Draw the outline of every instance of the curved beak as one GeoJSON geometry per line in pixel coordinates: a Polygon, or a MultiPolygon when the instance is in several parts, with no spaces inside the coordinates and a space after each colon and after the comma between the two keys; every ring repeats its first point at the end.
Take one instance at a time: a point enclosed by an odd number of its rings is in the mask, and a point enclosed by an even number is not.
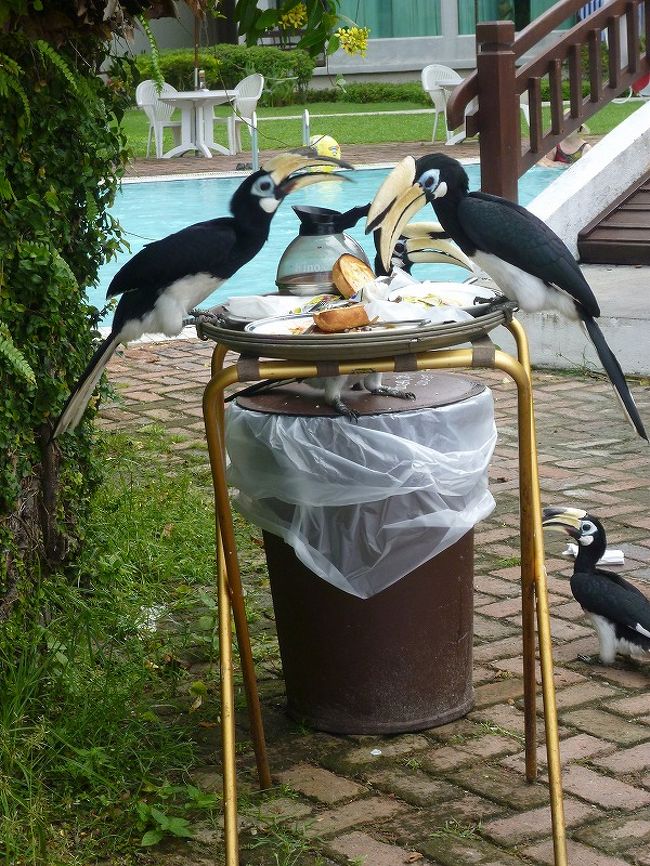
{"type": "Polygon", "coordinates": [[[587,512],[581,509],[569,508],[544,508],[542,515],[542,528],[566,533],[577,540],[580,536],[581,521],[586,517],[587,512]]]}
{"type": "Polygon", "coordinates": [[[367,218],[366,233],[378,230],[379,236],[377,246],[382,262],[387,272],[390,268],[391,255],[396,242],[403,233],[402,229],[408,222],[426,203],[426,195],[417,182],[415,176],[415,159],[407,155],[392,171],[381,186],[372,202],[367,218]]]}
{"type": "MultiPolygon", "coordinates": [[[[407,257],[413,263],[442,263],[456,265],[464,268],[471,272],[476,272],[475,266],[453,241],[432,238],[429,234],[421,237],[415,236],[408,238],[405,243],[407,257]]],[[[403,235],[409,230],[407,225],[403,231],[403,235]]]]}
{"type": "Polygon", "coordinates": [[[331,157],[318,155],[314,149],[305,148],[275,156],[263,165],[263,170],[269,173],[276,186],[276,194],[278,198],[282,198],[292,192],[312,184],[327,181],[349,181],[348,176],[334,172],[333,168],[353,170],[353,166],[347,162],[331,157]]]}

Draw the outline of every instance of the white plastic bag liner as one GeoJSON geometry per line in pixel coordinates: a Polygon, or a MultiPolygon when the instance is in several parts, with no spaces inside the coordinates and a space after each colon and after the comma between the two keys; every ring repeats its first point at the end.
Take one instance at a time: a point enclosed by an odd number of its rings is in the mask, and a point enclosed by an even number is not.
{"type": "Polygon", "coordinates": [[[231,403],[226,414],[226,444],[229,457],[228,483],[237,489],[235,506],[251,522],[285,539],[306,567],[335,586],[360,598],[373,596],[456,542],[492,511],[495,502],[487,486],[488,465],[497,439],[491,391],[487,388],[475,396],[448,406],[360,417],[356,425],[345,418],[276,415],[247,410],[231,403]]]}

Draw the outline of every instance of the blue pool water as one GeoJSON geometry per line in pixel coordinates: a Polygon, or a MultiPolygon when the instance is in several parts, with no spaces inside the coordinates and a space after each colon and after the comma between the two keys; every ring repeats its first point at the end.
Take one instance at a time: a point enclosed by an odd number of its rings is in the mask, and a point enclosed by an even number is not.
{"type": "MultiPolygon", "coordinates": [[[[89,291],[90,302],[100,309],[104,306],[107,288],[112,278],[122,265],[148,242],[162,238],[193,223],[226,215],[230,198],[241,182],[241,177],[157,181],[123,184],[111,212],[120,222],[131,249],[101,267],[98,285],[89,291]]],[[[311,204],[343,211],[371,201],[389,169],[366,169],[349,173],[354,182],[327,183],[311,186],[290,196],[279,208],[272,222],[269,240],[260,253],[206,300],[203,306],[210,307],[234,295],[264,294],[276,290],[275,277],[278,262],[285,249],[298,232],[299,221],[290,205],[311,204]]],[[[558,176],[557,170],[534,167],[520,181],[520,202],[525,205],[558,176]]],[[[419,279],[462,281],[467,278],[467,271],[453,265],[418,265],[413,274],[419,279]]],[[[372,237],[364,235],[364,219],[347,232],[363,246],[372,263],[375,253],[372,237]]],[[[479,185],[479,165],[466,165],[470,180],[470,189],[477,189],[479,185]]],[[[415,219],[432,220],[435,215],[428,204],[415,219]]],[[[110,313],[100,324],[107,327],[113,317],[110,313]]]]}

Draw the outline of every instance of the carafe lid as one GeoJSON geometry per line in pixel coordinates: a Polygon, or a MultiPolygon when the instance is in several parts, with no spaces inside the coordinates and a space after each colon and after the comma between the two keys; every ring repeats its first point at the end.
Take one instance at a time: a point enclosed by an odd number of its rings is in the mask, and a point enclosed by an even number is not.
{"type": "Polygon", "coordinates": [[[299,236],[318,236],[336,234],[341,232],[340,228],[337,224],[337,219],[341,217],[340,212],[332,209],[313,206],[297,206],[292,206],[300,221],[299,236]]]}

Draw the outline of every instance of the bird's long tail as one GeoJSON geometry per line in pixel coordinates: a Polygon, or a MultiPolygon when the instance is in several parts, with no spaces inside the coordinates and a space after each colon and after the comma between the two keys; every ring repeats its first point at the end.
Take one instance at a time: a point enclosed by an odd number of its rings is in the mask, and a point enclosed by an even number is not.
{"type": "Polygon", "coordinates": [[[639,436],[647,441],[648,437],[634,400],[630,392],[623,372],[617,359],[608,345],[602,332],[595,319],[588,314],[582,313],[581,318],[588,334],[595,348],[602,365],[610,380],[631,424],[639,436]]]}
{"type": "Polygon", "coordinates": [[[79,423],[91,398],[93,392],[106,365],[119,344],[119,335],[111,333],[99,346],[69,397],[61,415],[56,424],[52,437],[54,439],[66,431],[74,429],[79,423]]]}

